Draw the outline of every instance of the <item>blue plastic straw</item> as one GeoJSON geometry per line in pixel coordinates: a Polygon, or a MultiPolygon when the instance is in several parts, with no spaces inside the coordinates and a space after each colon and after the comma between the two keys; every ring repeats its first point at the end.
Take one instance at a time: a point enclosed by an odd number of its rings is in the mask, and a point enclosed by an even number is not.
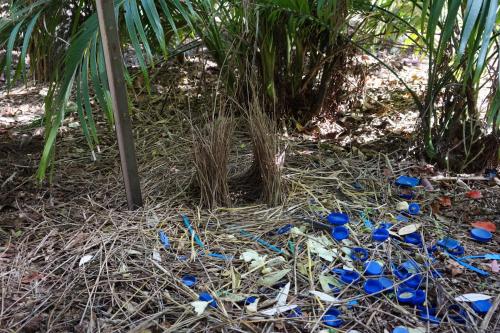
{"type": "Polygon", "coordinates": [[[281,254],[285,254],[283,250],[277,247],[258,237],[254,235],[243,229],[240,229],[240,234],[255,241],[260,244],[276,252],[281,254]]]}
{"type": "Polygon", "coordinates": [[[194,229],[193,229],[189,219],[186,215],[182,215],[183,221],[185,226],[188,230],[191,237],[193,237],[194,241],[202,248],[205,248],[204,244],[195,232],[194,229]]]}

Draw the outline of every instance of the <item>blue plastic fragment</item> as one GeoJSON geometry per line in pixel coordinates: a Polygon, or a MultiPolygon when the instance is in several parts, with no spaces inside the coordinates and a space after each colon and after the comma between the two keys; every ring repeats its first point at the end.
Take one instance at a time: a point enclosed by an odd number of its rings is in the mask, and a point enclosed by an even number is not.
{"type": "Polygon", "coordinates": [[[287,315],[288,318],[295,318],[303,316],[303,315],[302,311],[300,307],[297,307],[289,311],[289,313],[287,315]]]}
{"type": "Polygon", "coordinates": [[[327,220],[330,224],[335,225],[343,225],[349,222],[349,216],[345,213],[336,212],[332,212],[327,216],[327,220]]]}
{"type": "Polygon", "coordinates": [[[354,182],[352,185],[352,187],[358,191],[362,191],[363,190],[363,186],[358,182],[354,182]]]}
{"type": "Polygon", "coordinates": [[[491,240],[493,236],[492,237],[492,233],[487,230],[480,228],[472,228],[470,232],[472,238],[477,241],[480,242],[487,242],[491,240]]]}
{"type": "Polygon", "coordinates": [[[399,197],[406,200],[410,200],[414,198],[415,196],[415,192],[412,191],[408,193],[401,193],[400,192],[399,197]]]}
{"type": "Polygon", "coordinates": [[[489,300],[478,300],[480,301],[475,301],[471,303],[471,305],[474,311],[479,314],[485,314],[488,312],[492,305],[492,302],[489,300]]]}
{"type": "Polygon", "coordinates": [[[419,271],[421,269],[419,264],[415,261],[411,259],[401,263],[400,267],[402,267],[406,269],[409,273],[415,273],[419,271]]]}
{"type": "Polygon", "coordinates": [[[250,296],[246,298],[245,301],[245,305],[248,305],[254,303],[257,299],[257,298],[253,296],[250,296]]]}
{"type": "Polygon", "coordinates": [[[411,304],[413,299],[415,298],[415,291],[410,289],[403,288],[399,288],[397,291],[396,296],[399,302],[402,303],[407,304],[411,304]]]}
{"type": "Polygon", "coordinates": [[[380,228],[383,228],[388,230],[392,228],[393,224],[388,222],[384,222],[380,224],[380,228]]]}
{"type": "Polygon", "coordinates": [[[159,230],[159,237],[160,241],[163,245],[165,249],[171,248],[170,247],[169,238],[163,230],[159,230]]]}
{"type": "Polygon", "coordinates": [[[368,294],[371,295],[379,293],[384,289],[383,285],[380,283],[379,279],[367,279],[364,284],[363,287],[364,291],[368,294]]]}
{"type": "Polygon", "coordinates": [[[189,219],[186,215],[182,215],[184,225],[187,228],[190,235],[194,240],[197,244],[199,246],[202,248],[204,248],[204,244],[203,243],[192,227],[191,223],[189,219]]]}
{"type": "Polygon", "coordinates": [[[292,229],[293,225],[292,224],[288,224],[284,226],[279,228],[274,232],[279,235],[287,233],[292,229]]]}
{"type": "Polygon", "coordinates": [[[375,229],[372,233],[372,238],[373,240],[378,242],[382,242],[388,239],[389,237],[389,232],[387,229],[383,228],[377,228],[379,229],[375,229]]]}
{"type": "Polygon", "coordinates": [[[408,207],[408,210],[409,214],[414,215],[416,215],[420,213],[420,205],[417,203],[410,203],[408,207]]]}
{"type": "Polygon", "coordinates": [[[449,253],[457,256],[464,254],[465,250],[463,246],[460,245],[455,248],[451,249],[448,250],[449,253]]]}
{"type": "Polygon", "coordinates": [[[392,280],[386,277],[381,277],[380,276],[379,281],[382,286],[384,290],[389,290],[393,288],[394,284],[392,280]]]}
{"type": "Polygon", "coordinates": [[[216,308],[218,307],[217,303],[214,299],[209,293],[205,292],[201,292],[199,295],[199,300],[202,301],[209,302],[209,305],[214,308],[216,308]]]}
{"type": "Polygon", "coordinates": [[[331,230],[331,233],[332,237],[338,241],[340,241],[349,237],[349,230],[345,227],[341,226],[337,226],[331,230]]]}
{"type": "Polygon", "coordinates": [[[359,261],[363,262],[367,260],[369,255],[367,250],[363,248],[359,247],[354,247],[356,248],[352,248],[350,254],[350,258],[354,260],[355,261],[359,261]]]}
{"type": "Polygon", "coordinates": [[[323,325],[324,324],[331,327],[339,327],[343,324],[343,320],[338,317],[342,314],[339,310],[335,309],[330,309],[326,311],[322,318],[323,325]]]}
{"type": "Polygon", "coordinates": [[[448,307],[448,317],[452,320],[456,322],[461,324],[465,323],[468,317],[467,312],[462,307],[457,304],[453,304],[448,307]]]}
{"type": "Polygon", "coordinates": [[[409,220],[408,218],[403,215],[400,214],[396,216],[396,220],[399,222],[408,222],[409,220]]]}
{"type": "Polygon", "coordinates": [[[395,180],[395,184],[398,186],[407,187],[414,187],[419,185],[420,184],[420,180],[418,178],[406,176],[400,176],[395,180]]]}
{"type": "Polygon", "coordinates": [[[442,239],[437,242],[437,245],[444,248],[448,250],[453,249],[461,245],[459,241],[452,238],[449,238],[447,237],[442,239]]]}
{"type": "Polygon", "coordinates": [[[417,305],[417,307],[419,311],[419,313],[423,313],[432,315],[436,315],[437,313],[437,308],[433,307],[425,306],[422,304],[417,305]]]}
{"type": "Polygon", "coordinates": [[[440,324],[440,319],[433,315],[423,313],[418,317],[423,320],[430,323],[435,324],[440,324]]]}
{"type": "Polygon", "coordinates": [[[192,287],[196,284],[197,280],[195,276],[191,275],[184,275],[181,280],[183,284],[184,284],[189,287],[192,287]]]}
{"type": "Polygon", "coordinates": [[[235,257],[217,253],[208,253],[207,255],[211,257],[223,260],[231,261],[235,257]]]}
{"type": "Polygon", "coordinates": [[[345,270],[344,270],[342,274],[340,276],[340,280],[345,283],[348,284],[355,283],[359,281],[361,277],[360,274],[355,271],[345,270]]]}
{"type": "Polygon", "coordinates": [[[383,266],[380,262],[376,261],[369,261],[365,263],[364,267],[365,269],[364,274],[367,275],[379,275],[383,273],[384,269],[383,270],[383,266]]]}
{"type": "Polygon", "coordinates": [[[485,169],[484,176],[490,180],[493,180],[498,174],[497,170],[495,169],[485,169]]]}
{"type": "Polygon", "coordinates": [[[281,254],[282,254],[286,253],[281,249],[258,237],[243,229],[240,229],[239,231],[242,236],[243,234],[243,236],[253,240],[262,245],[270,249],[271,250],[281,254]]]}
{"type": "Polygon", "coordinates": [[[404,285],[414,289],[419,287],[422,282],[422,277],[420,274],[417,274],[413,275],[405,281],[403,283],[404,285]]]}
{"type": "Polygon", "coordinates": [[[407,328],[403,326],[398,326],[393,329],[392,333],[409,333],[409,332],[408,328],[407,328]]]}
{"type": "Polygon", "coordinates": [[[416,291],[415,289],[415,294],[414,298],[410,301],[411,304],[416,305],[420,305],[424,303],[426,299],[426,295],[425,291],[418,289],[416,291]]]}
{"type": "Polygon", "coordinates": [[[346,303],[348,309],[349,309],[359,304],[360,303],[356,300],[351,300],[346,303]]]}

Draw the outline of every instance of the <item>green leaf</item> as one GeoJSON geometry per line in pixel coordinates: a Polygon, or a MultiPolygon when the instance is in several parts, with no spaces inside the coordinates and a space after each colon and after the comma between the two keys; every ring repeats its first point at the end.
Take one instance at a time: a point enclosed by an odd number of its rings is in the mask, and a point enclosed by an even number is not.
{"type": "Polygon", "coordinates": [[[142,6],[143,7],[147,17],[159,43],[161,49],[165,57],[167,56],[167,51],[163,28],[161,24],[161,20],[153,0],[141,0],[142,6]]]}
{"type": "Polygon", "coordinates": [[[11,32],[7,43],[6,56],[6,61],[4,69],[7,87],[9,89],[10,89],[11,83],[11,72],[12,54],[17,35],[24,21],[25,20],[21,20],[14,28],[11,32]]]}

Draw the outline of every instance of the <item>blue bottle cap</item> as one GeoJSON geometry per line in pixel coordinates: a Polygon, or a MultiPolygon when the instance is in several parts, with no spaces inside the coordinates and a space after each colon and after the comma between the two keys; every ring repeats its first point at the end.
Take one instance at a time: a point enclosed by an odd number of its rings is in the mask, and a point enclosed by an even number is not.
{"type": "Polygon", "coordinates": [[[355,283],[359,281],[361,277],[360,274],[355,271],[345,270],[344,271],[340,276],[340,280],[345,283],[348,284],[355,283]]]}
{"type": "Polygon", "coordinates": [[[407,328],[403,326],[398,326],[393,329],[392,333],[409,333],[409,332],[408,328],[407,328]]]}
{"type": "Polygon", "coordinates": [[[473,301],[471,305],[474,311],[479,314],[486,314],[489,310],[491,308],[492,304],[490,300],[481,300],[477,301],[473,301]]]}
{"type": "Polygon", "coordinates": [[[415,294],[414,298],[410,301],[411,304],[416,305],[420,305],[424,303],[426,299],[426,295],[425,291],[418,289],[416,291],[415,289],[415,294]]]}
{"type": "Polygon", "coordinates": [[[216,302],[210,294],[206,292],[201,292],[199,295],[199,300],[201,301],[210,302],[209,305],[214,308],[217,308],[218,306],[216,302]]]}
{"type": "Polygon", "coordinates": [[[377,261],[369,261],[364,264],[365,269],[364,274],[367,275],[379,275],[383,273],[383,264],[377,261]]]}
{"type": "Polygon", "coordinates": [[[440,324],[440,319],[433,315],[423,313],[418,317],[423,320],[430,323],[435,324],[440,324]]]}
{"type": "Polygon", "coordinates": [[[402,267],[406,269],[409,273],[416,273],[420,271],[420,266],[416,261],[412,260],[408,260],[402,263],[401,263],[400,267],[402,267]]]}
{"type": "Polygon", "coordinates": [[[448,317],[452,320],[458,323],[462,324],[466,322],[467,316],[467,312],[462,307],[457,304],[453,304],[448,307],[448,317]]]}
{"type": "Polygon", "coordinates": [[[331,232],[332,237],[337,240],[340,241],[349,237],[349,231],[346,227],[340,226],[336,226],[338,227],[333,228],[331,232]]]}
{"type": "Polygon", "coordinates": [[[193,287],[196,283],[197,281],[195,276],[191,275],[184,275],[181,280],[183,284],[184,284],[189,287],[193,287]]]}
{"type": "Polygon", "coordinates": [[[364,284],[363,287],[363,288],[366,293],[370,295],[372,294],[376,294],[380,292],[384,289],[379,280],[380,279],[367,279],[364,284]]]}
{"type": "Polygon", "coordinates": [[[389,230],[393,225],[393,224],[388,222],[384,222],[380,224],[380,228],[383,228],[389,230]]]}
{"type": "Polygon", "coordinates": [[[408,207],[408,210],[409,214],[414,215],[415,215],[419,214],[420,210],[420,205],[417,203],[410,203],[408,207]]]}
{"type": "Polygon", "coordinates": [[[420,233],[416,232],[410,234],[408,234],[404,236],[404,242],[411,244],[418,245],[422,245],[422,239],[420,233]]]}
{"type": "Polygon", "coordinates": [[[330,224],[335,225],[343,225],[349,222],[349,216],[345,213],[336,212],[332,212],[327,216],[327,220],[330,224]]]}
{"type": "Polygon", "coordinates": [[[399,222],[408,222],[409,220],[408,218],[403,215],[400,214],[396,216],[396,220],[399,222]]]}
{"type": "Polygon", "coordinates": [[[412,301],[415,297],[415,291],[410,289],[403,288],[399,288],[396,294],[397,298],[400,303],[411,304],[412,301]]]}
{"type": "Polygon", "coordinates": [[[414,198],[415,197],[415,193],[416,192],[412,191],[408,193],[402,193],[398,194],[400,198],[407,200],[410,200],[414,198]]]}
{"type": "Polygon", "coordinates": [[[452,238],[449,238],[447,237],[442,239],[437,242],[437,245],[444,248],[448,250],[453,249],[461,245],[459,241],[452,238]]]}
{"type": "Polygon", "coordinates": [[[417,309],[418,309],[420,313],[426,313],[432,315],[436,315],[437,313],[437,308],[433,307],[425,306],[423,304],[419,304],[418,306],[417,304],[417,309]]]}
{"type": "Polygon", "coordinates": [[[323,323],[328,326],[333,327],[339,327],[343,324],[343,320],[338,317],[342,314],[339,310],[335,309],[329,309],[322,318],[323,323]]]}
{"type": "Polygon", "coordinates": [[[392,289],[394,285],[393,281],[390,279],[386,277],[381,277],[380,276],[379,281],[382,286],[384,291],[388,291],[392,289]]]}
{"type": "Polygon", "coordinates": [[[419,287],[422,281],[422,276],[419,274],[414,274],[416,275],[412,275],[410,278],[403,282],[404,285],[411,288],[415,289],[419,287]]]}
{"type": "Polygon", "coordinates": [[[354,260],[355,261],[359,261],[363,262],[367,260],[369,255],[368,250],[365,249],[360,247],[354,247],[356,248],[352,248],[350,254],[350,258],[354,260]]]}
{"type": "Polygon", "coordinates": [[[460,245],[452,249],[448,249],[447,252],[453,255],[458,256],[463,255],[465,251],[463,246],[460,245]]]}
{"type": "Polygon", "coordinates": [[[389,238],[389,232],[387,229],[383,228],[377,228],[379,229],[375,229],[372,234],[372,238],[373,240],[378,242],[382,242],[389,238]]]}
{"type": "Polygon", "coordinates": [[[470,232],[473,239],[479,242],[487,242],[491,240],[492,238],[492,233],[484,229],[480,228],[472,228],[470,232]]]}
{"type": "Polygon", "coordinates": [[[284,226],[279,228],[274,232],[279,235],[284,234],[288,232],[292,229],[293,225],[292,224],[288,224],[284,226]]]}
{"type": "Polygon", "coordinates": [[[257,298],[253,296],[250,296],[246,298],[245,301],[245,305],[248,305],[254,303],[257,299],[257,298]]]}
{"type": "Polygon", "coordinates": [[[398,186],[409,187],[414,187],[419,185],[420,181],[418,178],[406,176],[400,176],[395,180],[395,184],[398,186]]]}
{"type": "Polygon", "coordinates": [[[391,264],[393,273],[397,278],[401,280],[405,279],[411,275],[405,267],[401,266],[397,267],[393,264],[391,264]]]}

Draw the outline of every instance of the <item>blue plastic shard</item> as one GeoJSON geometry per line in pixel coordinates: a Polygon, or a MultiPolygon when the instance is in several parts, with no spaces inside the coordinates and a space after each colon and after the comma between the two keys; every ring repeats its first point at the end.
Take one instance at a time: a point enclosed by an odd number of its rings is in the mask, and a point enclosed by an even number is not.
{"type": "Polygon", "coordinates": [[[287,233],[292,229],[293,225],[292,224],[288,224],[284,226],[279,228],[274,232],[279,235],[287,233]]]}
{"type": "Polygon", "coordinates": [[[169,238],[163,230],[160,230],[159,233],[159,237],[160,241],[163,245],[165,249],[171,248],[170,247],[169,238]]]}
{"type": "Polygon", "coordinates": [[[281,254],[285,254],[285,252],[281,249],[256,236],[243,229],[240,229],[240,234],[246,237],[255,241],[261,245],[262,245],[270,249],[271,250],[281,254]]]}
{"type": "Polygon", "coordinates": [[[199,246],[202,248],[204,248],[205,247],[203,243],[196,233],[195,233],[194,229],[193,229],[189,219],[186,215],[182,215],[184,225],[187,228],[190,235],[194,240],[197,244],[199,246]]]}
{"type": "Polygon", "coordinates": [[[414,187],[419,185],[420,184],[420,180],[418,178],[406,176],[400,176],[395,180],[395,184],[398,186],[409,187],[414,187]]]}

